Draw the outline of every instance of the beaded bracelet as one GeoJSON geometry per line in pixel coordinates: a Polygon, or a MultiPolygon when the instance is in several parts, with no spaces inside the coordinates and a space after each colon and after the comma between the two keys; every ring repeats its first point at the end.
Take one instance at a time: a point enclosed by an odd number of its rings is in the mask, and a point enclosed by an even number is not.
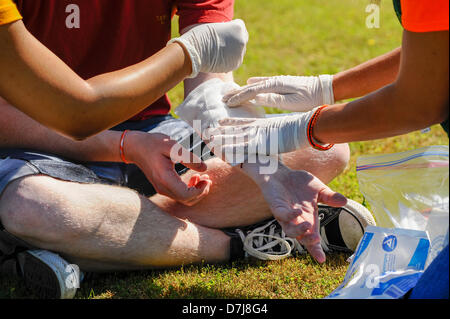
{"type": "Polygon", "coordinates": [[[129,164],[131,163],[127,161],[125,157],[124,150],[124,141],[126,133],[130,130],[125,130],[122,134],[121,136],[119,148],[120,152],[120,156],[123,162],[127,164],[129,164]]]}
{"type": "Polygon", "coordinates": [[[323,105],[316,110],[310,120],[308,124],[307,131],[307,138],[310,144],[313,148],[318,150],[325,151],[330,149],[335,145],[333,144],[329,144],[325,146],[323,146],[315,142],[313,136],[313,129],[315,124],[316,124],[318,117],[323,109],[329,105],[323,105]]]}

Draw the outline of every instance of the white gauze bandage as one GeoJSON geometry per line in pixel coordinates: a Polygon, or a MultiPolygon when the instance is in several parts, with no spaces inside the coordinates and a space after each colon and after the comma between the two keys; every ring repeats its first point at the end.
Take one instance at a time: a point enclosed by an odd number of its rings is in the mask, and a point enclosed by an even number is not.
{"type": "MultiPolygon", "coordinates": [[[[214,78],[203,83],[192,91],[186,98],[182,104],[175,109],[175,114],[191,126],[201,137],[204,130],[208,128],[217,127],[219,120],[230,117],[239,118],[262,118],[266,116],[263,107],[245,106],[230,108],[222,101],[223,96],[232,90],[238,89],[240,86],[233,82],[224,82],[220,79],[214,78]]],[[[226,161],[233,166],[243,162],[231,154],[225,154],[226,161]]]]}

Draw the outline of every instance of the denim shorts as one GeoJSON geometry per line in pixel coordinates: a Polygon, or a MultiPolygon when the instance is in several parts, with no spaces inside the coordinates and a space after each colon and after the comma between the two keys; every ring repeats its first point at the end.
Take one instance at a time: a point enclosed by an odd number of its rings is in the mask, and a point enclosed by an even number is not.
{"type": "MultiPolygon", "coordinates": [[[[33,150],[8,148],[10,149],[0,149],[0,196],[8,185],[14,180],[31,175],[45,175],[66,181],[91,184],[96,183],[128,187],[135,190],[141,194],[148,197],[156,194],[154,187],[147,179],[144,174],[136,165],[112,162],[78,162],[52,154],[33,150]]],[[[161,133],[169,136],[189,150],[200,149],[203,161],[214,156],[188,124],[169,115],[165,115],[138,122],[125,122],[113,128],[114,131],[135,130],[151,133],[161,133]]],[[[177,162],[174,169],[181,175],[189,169],[177,162]]]]}

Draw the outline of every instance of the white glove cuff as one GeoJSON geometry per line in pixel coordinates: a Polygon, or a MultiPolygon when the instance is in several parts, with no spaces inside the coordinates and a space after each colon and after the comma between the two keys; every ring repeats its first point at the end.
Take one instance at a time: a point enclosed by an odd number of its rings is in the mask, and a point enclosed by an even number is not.
{"type": "Polygon", "coordinates": [[[181,37],[177,37],[179,38],[174,38],[168,41],[167,45],[171,44],[172,43],[177,42],[183,46],[185,48],[189,55],[191,61],[192,67],[192,72],[188,78],[195,78],[198,74],[200,72],[201,60],[195,48],[188,41],[181,37]]]}
{"type": "Polygon", "coordinates": [[[323,100],[323,104],[334,104],[334,95],[332,83],[333,79],[332,75],[325,74],[327,75],[319,75],[319,79],[321,84],[322,90],[323,100]]]}

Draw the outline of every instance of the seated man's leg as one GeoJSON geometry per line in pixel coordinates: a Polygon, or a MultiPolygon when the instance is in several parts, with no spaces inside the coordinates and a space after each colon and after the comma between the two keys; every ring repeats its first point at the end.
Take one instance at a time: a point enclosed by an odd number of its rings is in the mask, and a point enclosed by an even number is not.
{"type": "Polygon", "coordinates": [[[107,185],[74,183],[39,175],[26,177],[14,181],[5,189],[0,200],[0,215],[1,221],[7,231],[33,245],[41,248],[58,252],[69,261],[78,263],[81,269],[95,271],[109,269],[118,270],[173,266],[204,261],[211,262],[227,261],[229,257],[230,238],[221,231],[203,227],[167,214],[162,211],[146,198],[129,189],[107,185]]]}
{"type": "MultiPolygon", "coordinates": [[[[257,185],[243,173],[217,158],[213,158],[206,161],[208,168],[207,173],[214,182],[207,197],[192,207],[182,205],[164,196],[156,195],[150,198],[153,202],[167,212],[181,218],[186,218],[203,226],[217,228],[249,225],[271,217],[272,214],[257,185]]],[[[283,155],[283,162],[290,168],[296,170],[306,170],[321,179],[324,183],[328,183],[346,169],[349,157],[349,149],[347,144],[338,144],[330,150],[325,152],[313,150],[301,150],[283,155]]],[[[193,172],[188,171],[182,178],[187,182],[193,172]]]]}

